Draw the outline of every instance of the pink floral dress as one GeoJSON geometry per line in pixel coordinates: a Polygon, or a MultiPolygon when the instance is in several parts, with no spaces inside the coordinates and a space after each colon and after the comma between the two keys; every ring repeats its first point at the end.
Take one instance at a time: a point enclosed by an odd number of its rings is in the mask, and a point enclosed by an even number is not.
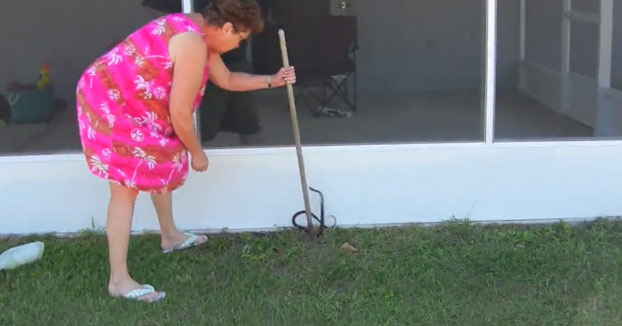
{"type": "MultiPolygon", "coordinates": [[[[184,183],[188,173],[188,152],[173,130],[169,109],[169,101],[174,65],[168,53],[168,42],[175,35],[189,31],[201,33],[199,27],[184,14],[171,14],[150,22],[133,33],[87,68],[79,80],[77,91],[77,112],[81,141],[90,172],[100,178],[143,191],[162,193],[173,191],[184,183]]],[[[203,95],[208,75],[208,69],[206,65],[201,89],[194,103],[193,110],[197,108],[203,95]]]]}

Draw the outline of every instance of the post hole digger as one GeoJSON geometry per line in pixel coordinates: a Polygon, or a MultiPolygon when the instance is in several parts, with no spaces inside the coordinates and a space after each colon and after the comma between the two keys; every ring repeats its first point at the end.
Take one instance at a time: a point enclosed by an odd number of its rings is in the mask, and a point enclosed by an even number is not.
{"type": "MultiPolygon", "coordinates": [[[[293,134],[296,147],[297,157],[305,209],[294,214],[292,218],[292,224],[297,228],[308,233],[309,237],[313,238],[314,234],[318,237],[322,235],[325,228],[327,227],[325,223],[324,196],[319,190],[308,187],[307,183],[305,167],[303,158],[299,127],[296,108],[295,98],[292,84],[287,84],[287,93],[289,101],[289,105],[293,134]],[[320,217],[316,216],[311,210],[311,206],[309,196],[309,189],[319,195],[320,201],[320,217]],[[297,220],[302,215],[306,215],[306,227],[298,223],[297,220]],[[313,220],[318,221],[317,232],[314,227],[313,220]]],[[[284,31],[281,28],[278,32],[279,36],[283,63],[284,67],[290,67],[284,31]]]]}

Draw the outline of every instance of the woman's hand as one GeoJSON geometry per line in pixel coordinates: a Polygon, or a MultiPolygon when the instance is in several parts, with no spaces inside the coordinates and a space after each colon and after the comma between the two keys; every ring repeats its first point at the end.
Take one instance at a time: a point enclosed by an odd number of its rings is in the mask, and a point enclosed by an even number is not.
{"type": "Polygon", "coordinates": [[[199,151],[196,155],[192,155],[192,162],[191,160],[192,169],[198,172],[203,172],[207,170],[209,163],[209,161],[204,151],[199,151]]]}
{"type": "Polygon", "coordinates": [[[271,77],[271,83],[273,87],[281,87],[286,85],[287,84],[294,84],[296,81],[296,76],[294,67],[290,67],[284,67],[279,70],[276,74],[271,77]]]}

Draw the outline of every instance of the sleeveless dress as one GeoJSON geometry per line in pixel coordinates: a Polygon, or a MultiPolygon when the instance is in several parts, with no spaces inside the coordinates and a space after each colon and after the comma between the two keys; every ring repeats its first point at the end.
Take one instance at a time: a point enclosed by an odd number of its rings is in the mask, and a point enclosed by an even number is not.
{"type": "MultiPolygon", "coordinates": [[[[189,31],[201,33],[199,28],[186,14],[171,14],[152,21],[134,32],[88,67],[79,79],[76,95],[77,114],[81,141],[89,170],[92,174],[106,180],[142,191],[159,193],[170,192],[184,184],[188,173],[188,152],[173,130],[169,108],[169,98],[173,74],[173,63],[168,52],[168,42],[175,35],[189,31]]],[[[191,109],[196,110],[204,93],[209,71],[206,64],[200,91],[191,109]]]]}

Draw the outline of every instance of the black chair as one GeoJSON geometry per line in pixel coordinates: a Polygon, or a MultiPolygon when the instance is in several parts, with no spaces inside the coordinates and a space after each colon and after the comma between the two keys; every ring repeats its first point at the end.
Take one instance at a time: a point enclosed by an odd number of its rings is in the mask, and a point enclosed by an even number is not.
{"type": "Polygon", "coordinates": [[[297,81],[295,88],[296,103],[302,100],[315,116],[340,111],[330,110],[329,105],[335,100],[339,100],[347,106],[350,111],[356,111],[356,71],[357,25],[356,17],[340,16],[330,16],[329,11],[329,0],[273,0],[269,6],[267,23],[265,32],[253,38],[253,60],[256,73],[272,73],[282,65],[280,47],[277,32],[280,27],[285,30],[290,64],[296,67],[297,81]],[[311,105],[311,100],[315,100],[317,106],[311,105]]]}

